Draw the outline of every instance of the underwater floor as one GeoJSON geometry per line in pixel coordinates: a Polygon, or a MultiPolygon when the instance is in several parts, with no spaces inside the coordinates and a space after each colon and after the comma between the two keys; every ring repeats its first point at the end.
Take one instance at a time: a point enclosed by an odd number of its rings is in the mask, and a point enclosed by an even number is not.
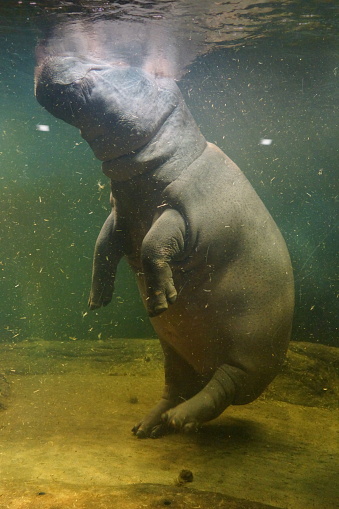
{"type": "Polygon", "coordinates": [[[336,412],[338,397],[338,383],[335,370],[339,359],[338,349],[300,342],[292,344],[284,371],[260,399],[250,405],[229,408],[223,415],[192,435],[175,434],[156,439],[139,440],[130,433],[131,428],[161,396],[163,375],[160,347],[156,340],[131,340],[50,342],[36,339],[0,346],[3,373],[1,402],[6,408],[0,412],[1,443],[0,448],[0,508],[21,509],[118,508],[129,509],[158,507],[185,508],[257,508],[269,506],[298,509],[328,509],[336,507],[338,492],[338,416],[336,412]],[[193,482],[178,483],[178,476],[184,468],[193,473],[193,482]]]}

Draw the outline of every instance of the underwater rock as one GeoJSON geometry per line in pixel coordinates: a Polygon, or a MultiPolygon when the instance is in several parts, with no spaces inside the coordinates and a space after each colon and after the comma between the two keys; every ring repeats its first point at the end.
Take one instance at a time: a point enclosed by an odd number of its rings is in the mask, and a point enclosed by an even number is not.
{"type": "Polygon", "coordinates": [[[339,367],[339,352],[338,348],[318,344],[303,342],[291,342],[288,350],[287,357],[281,372],[270,386],[266,390],[262,397],[268,399],[273,399],[299,405],[320,407],[327,408],[337,408],[339,399],[339,385],[338,381],[339,367]]]}

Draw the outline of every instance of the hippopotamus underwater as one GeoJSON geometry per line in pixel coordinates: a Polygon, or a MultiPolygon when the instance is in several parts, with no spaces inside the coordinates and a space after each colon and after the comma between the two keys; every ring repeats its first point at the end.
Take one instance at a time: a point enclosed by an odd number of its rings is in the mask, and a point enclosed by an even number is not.
{"type": "Polygon", "coordinates": [[[194,431],[203,423],[217,417],[230,405],[246,404],[256,399],[274,378],[282,365],[290,338],[294,303],[294,289],[291,262],[283,237],[269,213],[243,173],[220,149],[205,140],[187,107],[177,85],[172,78],[153,75],[138,67],[100,62],[85,58],[53,56],[44,59],[36,69],[35,88],[37,100],[53,115],[78,128],[98,159],[102,161],[102,170],[111,181],[111,211],[96,241],[89,306],[93,310],[111,302],[117,265],[124,256],[135,273],[141,296],[164,351],[165,384],[162,400],[132,429],[137,438],[157,437],[171,430],[194,431]]]}

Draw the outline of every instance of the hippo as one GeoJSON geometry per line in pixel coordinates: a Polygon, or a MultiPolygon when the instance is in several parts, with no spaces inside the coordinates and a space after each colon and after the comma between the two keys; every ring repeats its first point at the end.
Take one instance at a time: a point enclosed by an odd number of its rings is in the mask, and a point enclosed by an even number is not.
{"type": "Polygon", "coordinates": [[[228,406],[248,404],[258,398],[281,369],[290,338],[294,306],[294,288],[292,267],[285,241],[267,209],[239,167],[215,145],[206,141],[194,120],[174,79],[149,73],[144,69],[117,62],[107,63],[88,58],[67,55],[46,57],[35,69],[35,92],[38,102],[53,115],[76,127],[102,163],[102,171],[111,181],[111,211],[100,232],[95,246],[89,307],[94,310],[111,302],[118,263],[124,256],[135,274],[141,296],[164,353],[165,384],[161,401],[131,429],[138,438],[157,437],[174,430],[187,432],[199,429],[202,424],[219,416],[228,406]]]}

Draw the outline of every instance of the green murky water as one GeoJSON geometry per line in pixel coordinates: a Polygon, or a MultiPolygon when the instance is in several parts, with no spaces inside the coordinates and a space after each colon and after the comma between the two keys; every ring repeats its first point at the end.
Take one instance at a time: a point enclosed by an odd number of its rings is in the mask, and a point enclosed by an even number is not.
{"type": "MultiPolygon", "coordinates": [[[[221,147],[243,170],[270,211],[284,235],[290,251],[295,272],[297,301],[293,339],[335,344],[336,314],[335,268],[336,244],[336,217],[338,145],[338,38],[335,29],[335,2],[310,2],[307,12],[300,12],[300,1],[282,7],[262,12],[249,9],[247,19],[241,11],[239,17],[244,33],[238,38],[239,27],[220,22],[218,31],[209,28],[204,37],[218,41],[201,48],[179,83],[192,112],[207,139],[221,147]],[[260,139],[272,139],[271,146],[260,145],[260,139]]],[[[34,51],[45,25],[59,19],[53,10],[48,18],[43,18],[43,7],[32,6],[24,11],[3,7],[0,91],[2,97],[0,150],[1,164],[1,281],[2,309],[0,324],[3,340],[21,339],[31,335],[49,338],[145,337],[152,334],[128,269],[123,265],[120,269],[117,289],[112,307],[87,315],[87,297],[90,281],[92,250],[98,232],[109,210],[109,185],[92,153],[75,129],[53,118],[36,103],[33,92],[34,51]],[[49,125],[49,132],[37,131],[36,124],[49,125]]],[[[189,52],[182,41],[178,52],[189,52]]]]}

